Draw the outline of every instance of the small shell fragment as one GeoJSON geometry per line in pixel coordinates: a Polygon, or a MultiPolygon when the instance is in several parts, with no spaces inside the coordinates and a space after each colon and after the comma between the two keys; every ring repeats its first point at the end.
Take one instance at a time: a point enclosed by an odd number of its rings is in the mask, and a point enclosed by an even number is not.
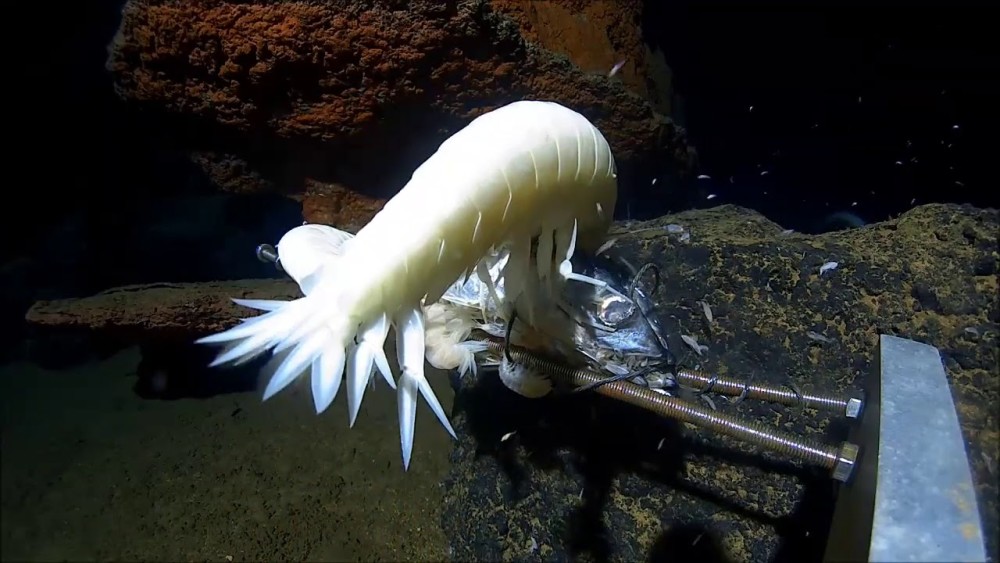
{"type": "Polygon", "coordinates": [[[613,65],[608,74],[609,78],[614,76],[621,70],[627,60],[623,59],[613,65]]]}
{"type": "Polygon", "coordinates": [[[711,410],[716,411],[718,410],[717,407],[712,399],[707,395],[702,394],[701,396],[700,394],[701,399],[705,401],[711,409],[711,410]]]}
{"type": "Polygon", "coordinates": [[[705,301],[698,301],[702,308],[703,313],[709,323],[713,323],[713,314],[709,304],[705,301]]]}
{"type": "Polygon", "coordinates": [[[819,272],[820,276],[824,275],[827,271],[831,271],[837,269],[840,263],[834,261],[830,261],[825,263],[820,267],[819,272]]]}
{"type": "Polygon", "coordinates": [[[605,252],[609,249],[617,242],[617,238],[612,238],[603,243],[597,250],[594,255],[600,255],[605,252]]]}
{"type": "Polygon", "coordinates": [[[806,336],[810,339],[814,341],[826,343],[832,342],[831,339],[821,334],[814,331],[807,331],[806,336]]]}
{"type": "Polygon", "coordinates": [[[708,346],[699,344],[695,337],[687,335],[681,335],[681,339],[700,356],[706,351],[708,351],[708,346]]]}

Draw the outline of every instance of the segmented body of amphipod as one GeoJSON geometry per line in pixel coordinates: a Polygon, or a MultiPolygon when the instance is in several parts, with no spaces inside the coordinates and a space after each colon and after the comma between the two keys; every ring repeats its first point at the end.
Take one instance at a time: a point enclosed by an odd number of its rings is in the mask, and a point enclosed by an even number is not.
{"type": "MultiPolygon", "coordinates": [[[[579,113],[553,102],[518,101],[484,114],[446,140],[372,220],[322,264],[297,264],[304,297],[291,301],[237,301],[266,313],[197,342],[227,345],[212,365],[244,362],[273,348],[275,369],[264,392],[265,401],[309,369],[316,412],[323,412],[337,395],[345,369],[352,423],[360,402],[360,394],[377,366],[392,383],[383,348],[390,323],[395,328],[400,376],[397,389],[402,451],[405,468],[410,461],[418,390],[443,425],[454,436],[451,426],[424,375],[425,333],[422,305],[434,303],[458,278],[473,273],[490,280],[482,259],[492,249],[506,247],[511,254],[502,272],[508,316],[515,307],[519,318],[530,324],[536,307],[550,306],[550,298],[566,280],[593,281],[573,272],[569,259],[577,244],[591,252],[601,243],[610,224],[617,195],[616,163],[602,133],[579,113]]],[[[295,252],[297,241],[280,241],[277,252],[295,252]]]]}

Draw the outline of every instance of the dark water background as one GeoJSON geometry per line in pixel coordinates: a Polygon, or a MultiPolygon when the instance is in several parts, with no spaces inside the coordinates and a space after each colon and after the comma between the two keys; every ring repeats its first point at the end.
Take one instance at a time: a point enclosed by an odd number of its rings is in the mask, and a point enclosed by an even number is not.
{"type": "MultiPolygon", "coordinates": [[[[954,202],[1000,208],[992,166],[995,143],[988,110],[999,93],[997,51],[985,3],[898,4],[894,3],[836,4],[836,8],[804,7],[798,3],[745,5],[683,0],[672,2],[648,2],[642,24],[648,41],[663,48],[682,100],[680,118],[699,153],[702,173],[712,177],[675,188],[692,194],[682,205],[702,207],[734,202],[757,210],[788,228],[814,233],[829,228],[824,220],[832,213],[849,211],[865,222],[880,221],[924,202],[954,202]]],[[[2,224],[18,242],[11,252],[60,264],[73,263],[72,283],[80,293],[123,283],[265,276],[259,264],[244,259],[248,246],[275,239],[298,221],[296,205],[268,197],[211,201],[202,209],[183,198],[212,192],[205,179],[172,150],[186,148],[116,99],[104,67],[108,42],[119,22],[120,2],[73,3],[46,17],[35,8],[19,7],[27,21],[44,21],[44,34],[34,40],[12,37],[21,48],[10,69],[18,79],[7,83],[12,119],[13,167],[24,174],[7,188],[16,198],[3,207],[2,224]],[[176,199],[166,210],[147,201],[165,196],[176,199]],[[133,255],[122,266],[122,253],[133,255]]]]}
{"type": "Polygon", "coordinates": [[[701,189],[719,196],[705,206],[722,200],[756,209],[786,227],[806,232],[826,230],[825,217],[840,211],[852,212],[866,222],[880,221],[920,204],[931,202],[971,203],[981,207],[1000,207],[1000,194],[993,170],[996,142],[990,108],[997,100],[1000,65],[995,29],[982,3],[871,2],[867,3],[746,3],[682,0],[647,4],[646,23],[650,39],[662,46],[684,100],[684,119],[690,138],[699,151],[703,173],[713,177],[701,189]]]}

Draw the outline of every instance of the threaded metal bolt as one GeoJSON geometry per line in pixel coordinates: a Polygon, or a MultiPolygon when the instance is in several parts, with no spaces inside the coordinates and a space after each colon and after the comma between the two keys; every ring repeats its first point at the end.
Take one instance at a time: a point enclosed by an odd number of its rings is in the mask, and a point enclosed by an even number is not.
{"type": "MultiPolygon", "coordinates": [[[[823,467],[831,471],[834,478],[844,482],[851,476],[858,447],[846,442],[838,446],[825,445],[778,430],[769,428],[755,421],[745,421],[731,415],[710,410],[629,382],[613,381],[601,385],[593,389],[598,393],[628,403],[664,416],[692,424],[757,445],[785,456],[823,467]]],[[[521,347],[510,344],[507,351],[514,361],[546,373],[564,385],[583,386],[606,380],[605,376],[589,370],[568,367],[533,354],[521,347]]],[[[488,339],[484,341],[492,352],[504,354],[504,343],[488,339]]]]}
{"type": "Polygon", "coordinates": [[[695,370],[679,370],[675,375],[677,382],[704,392],[716,392],[721,394],[771,402],[789,406],[802,405],[822,410],[839,412],[850,418],[857,418],[861,410],[862,400],[857,398],[844,399],[828,395],[805,393],[793,388],[737,380],[731,377],[714,375],[695,370]]]}

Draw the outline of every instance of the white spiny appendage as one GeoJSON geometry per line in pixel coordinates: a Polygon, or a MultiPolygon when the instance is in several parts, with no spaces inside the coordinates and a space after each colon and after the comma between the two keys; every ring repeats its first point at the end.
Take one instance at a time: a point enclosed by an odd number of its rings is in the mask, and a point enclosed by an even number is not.
{"type": "MultiPolygon", "coordinates": [[[[334,400],[340,388],[344,372],[346,357],[344,348],[331,343],[332,347],[328,349],[324,348],[318,355],[313,355],[311,381],[312,393],[317,414],[324,412],[334,400]]],[[[299,369],[296,375],[301,374],[303,370],[299,369]]],[[[275,378],[279,377],[276,372],[275,378]]]]}
{"type": "Polygon", "coordinates": [[[195,342],[202,344],[226,344],[225,349],[211,362],[210,367],[233,363],[241,363],[258,356],[263,352],[281,342],[287,333],[293,329],[307,310],[303,299],[284,303],[259,316],[243,320],[240,324],[225,331],[201,338],[195,342]]]}
{"type": "Polygon", "coordinates": [[[264,401],[281,390],[310,367],[314,367],[311,380],[314,403],[317,413],[324,412],[334,398],[340,386],[346,357],[344,343],[325,327],[312,332],[300,343],[287,347],[288,352],[275,371],[264,392],[264,401]]]}
{"type": "Polygon", "coordinates": [[[420,307],[411,307],[400,312],[396,317],[394,322],[397,338],[397,350],[398,362],[402,372],[399,379],[397,390],[400,432],[404,469],[408,469],[413,443],[417,396],[418,389],[441,423],[453,438],[457,437],[441,405],[425,377],[424,372],[425,346],[425,335],[423,314],[420,307]]]}
{"type": "Polygon", "coordinates": [[[243,299],[233,298],[232,300],[235,304],[257,310],[268,312],[281,308],[285,304],[289,301],[281,300],[248,299],[243,299]]]}
{"type": "Polygon", "coordinates": [[[498,309],[502,301],[499,296],[492,276],[491,276],[489,267],[486,260],[480,260],[476,267],[476,273],[482,283],[486,286],[488,294],[482,300],[480,305],[482,317],[487,318],[488,299],[492,299],[494,304],[498,309]]]}
{"type": "Polygon", "coordinates": [[[224,344],[223,351],[210,363],[211,367],[227,364],[242,364],[273,349],[274,355],[265,368],[265,372],[272,372],[263,394],[263,400],[267,400],[286,387],[297,377],[308,370],[312,372],[311,382],[314,402],[317,413],[325,411],[335,398],[342,380],[346,359],[346,343],[349,339],[331,325],[315,322],[315,304],[307,297],[285,302],[266,300],[234,300],[239,304],[267,311],[263,314],[243,321],[231,329],[196,340],[200,344],[224,344]],[[291,337],[306,319],[312,319],[316,328],[297,337],[291,337]]]}
{"type": "Polygon", "coordinates": [[[384,345],[389,329],[389,323],[387,316],[384,313],[360,329],[356,344],[352,344],[348,351],[347,370],[349,423],[352,428],[357,417],[367,384],[374,376],[374,368],[378,369],[391,388],[396,389],[396,384],[393,378],[384,349],[384,345]]]}
{"type": "Polygon", "coordinates": [[[263,394],[263,400],[267,400],[279,392],[307,370],[311,371],[311,386],[316,413],[323,413],[337,396],[346,371],[350,426],[355,423],[366,387],[377,368],[392,389],[397,388],[383,347],[390,327],[388,319],[384,313],[359,329],[356,340],[346,339],[350,346],[345,348],[344,339],[329,327],[321,325],[311,332],[298,331],[302,336],[295,336],[304,316],[315,314],[315,306],[307,297],[292,301],[233,299],[237,304],[267,312],[262,315],[245,320],[229,330],[199,339],[197,343],[226,345],[210,366],[226,364],[238,365],[253,359],[273,349],[274,356],[263,369],[271,374],[263,394]]]}

